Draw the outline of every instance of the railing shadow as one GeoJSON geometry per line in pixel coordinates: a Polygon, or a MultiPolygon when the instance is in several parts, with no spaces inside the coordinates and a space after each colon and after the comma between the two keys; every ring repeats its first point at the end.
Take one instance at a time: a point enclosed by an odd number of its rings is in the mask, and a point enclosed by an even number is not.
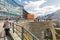
{"type": "Polygon", "coordinates": [[[6,35],[7,39],[8,40],[14,40],[11,34],[9,32],[7,36],[6,35]]]}

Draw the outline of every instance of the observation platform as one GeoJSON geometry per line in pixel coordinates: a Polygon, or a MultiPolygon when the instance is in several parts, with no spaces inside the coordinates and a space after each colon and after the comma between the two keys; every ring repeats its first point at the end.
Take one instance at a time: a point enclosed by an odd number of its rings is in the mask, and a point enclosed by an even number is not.
{"type": "Polygon", "coordinates": [[[11,26],[9,33],[8,34],[10,35],[6,36],[5,35],[3,27],[3,21],[0,21],[0,40],[40,40],[38,38],[25,28],[17,24],[14,24],[12,28],[11,26]],[[2,34],[2,35],[1,36],[1,34],[2,34]]]}
{"type": "MultiPolygon", "coordinates": [[[[2,26],[3,26],[3,21],[0,21],[0,36],[1,36],[2,33],[2,37],[0,37],[0,40],[43,40],[41,39],[42,38],[42,36],[44,37],[41,32],[42,30],[43,29],[44,32],[44,29],[48,28],[48,26],[46,26],[46,22],[43,22],[41,21],[41,22],[27,21],[27,20],[25,21],[23,20],[23,22],[21,21],[19,23],[12,23],[12,25],[10,26],[11,27],[9,32],[9,36],[5,36],[4,31],[2,26]],[[20,25],[19,23],[21,23],[20,25]],[[24,25],[23,27],[22,25],[24,25]],[[28,28],[28,27],[30,27],[28,28]],[[43,29],[43,28],[45,28],[43,29]],[[22,22],[22,23],[21,22],[22,22]],[[30,29],[29,28],[30,28],[30,29]],[[42,28],[42,29],[41,28],[42,28]],[[29,29],[29,30],[28,30],[29,29]],[[38,38],[39,37],[39,38],[38,38]],[[41,37],[41,38],[40,37],[41,37]],[[40,38],[40,39],[39,39],[40,38]]],[[[60,30],[60,28],[55,28],[56,30],[60,30]]],[[[56,35],[59,36],[55,30],[56,35]]],[[[51,24],[50,24],[51,25],[51,24]]],[[[52,28],[51,28],[52,29],[52,28]]],[[[54,31],[54,30],[53,31],[54,31]]],[[[59,40],[60,40],[60,39],[59,40]]]]}

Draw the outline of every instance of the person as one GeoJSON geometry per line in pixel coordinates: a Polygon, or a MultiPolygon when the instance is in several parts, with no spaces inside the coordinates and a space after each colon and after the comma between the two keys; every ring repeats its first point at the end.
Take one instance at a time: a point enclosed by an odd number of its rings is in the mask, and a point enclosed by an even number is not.
{"type": "Polygon", "coordinates": [[[14,25],[17,24],[18,24],[19,17],[15,20],[13,20],[9,23],[11,23],[11,26],[14,34],[14,25]]]}
{"type": "Polygon", "coordinates": [[[17,18],[14,22],[16,23],[14,24],[18,24],[19,20],[20,20],[18,16],[17,18]]]}
{"type": "Polygon", "coordinates": [[[10,31],[9,23],[10,25],[8,18],[6,18],[4,22],[3,29],[4,27],[5,35],[8,36],[9,34],[9,29],[10,31]]]}

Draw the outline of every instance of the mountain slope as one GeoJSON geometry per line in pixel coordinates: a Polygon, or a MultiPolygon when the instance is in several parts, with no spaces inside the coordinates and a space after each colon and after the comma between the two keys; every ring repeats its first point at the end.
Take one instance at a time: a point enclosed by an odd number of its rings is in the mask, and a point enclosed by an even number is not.
{"type": "Polygon", "coordinates": [[[47,15],[42,18],[45,19],[60,19],[60,9],[55,12],[47,15]]]}

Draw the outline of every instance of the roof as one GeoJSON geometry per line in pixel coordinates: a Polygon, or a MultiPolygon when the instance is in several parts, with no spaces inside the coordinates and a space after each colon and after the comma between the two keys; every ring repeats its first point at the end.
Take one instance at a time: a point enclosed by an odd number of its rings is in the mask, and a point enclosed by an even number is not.
{"type": "Polygon", "coordinates": [[[17,3],[13,0],[3,0],[6,2],[16,7],[17,6],[23,7],[23,6],[17,3]]]}

